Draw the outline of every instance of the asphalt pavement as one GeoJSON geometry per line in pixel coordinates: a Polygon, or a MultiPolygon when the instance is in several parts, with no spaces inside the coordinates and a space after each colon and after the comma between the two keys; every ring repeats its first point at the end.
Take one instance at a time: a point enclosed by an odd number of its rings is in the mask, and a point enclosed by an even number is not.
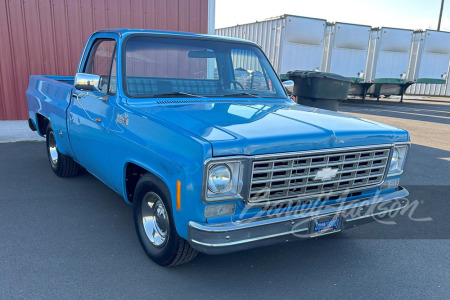
{"type": "Polygon", "coordinates": [[[161,268],[148,259],[140,246],[134,230],[131,207],[118,195],[89,174],[67,179],[58,178],[51,171],[46,155],[45,144],[41,142],[24,142],[0,144],[0,298],[38,298],[53,299],[108,298],[145,299],[200,298],[323,299],[337,298],[402,299],[450,299],[450,293],[450,141],[450,102],[410,101],[399,105],[394,99],[380,102],[368,101],[363,104],[356,101],[342,105],[342,111],[409,129],[413,143],[402,183],[410,192],[409,201],[416,206],[394,219],[396,224],[383,224],[375,222],[326,237],[277,245],[220,256],[199,255],[193,262],[173,268],[161,268]]]}

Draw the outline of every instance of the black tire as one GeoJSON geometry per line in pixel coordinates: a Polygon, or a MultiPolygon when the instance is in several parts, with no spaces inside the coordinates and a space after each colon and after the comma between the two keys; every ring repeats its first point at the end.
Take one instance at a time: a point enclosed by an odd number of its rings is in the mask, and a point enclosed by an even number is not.
{"type": "Polygon", "coordinates": [[[49,125],[46,131],[46,140],[47,152],[51,168],[56,175],[60,177],[72,177],[77,175],[82,171],[82,167],[70,157],[60,153],[57,147],[52,127],[49,125]]]}
{"type": "Polygon", "coordinates": [[[151,174],[147,173],[140,177],[135,190],[133,200],[135,228],[141,245],[148,256],[156,263],[162,266],[174,266],[189,262],[196,257],[197,251],[192,248],[189,243],[177,234],[174,223],[169,191],[165,184],[158,178],[151,174]],[[152,229],[158,235],[149,237],[146,232],[146,228],[148,230],[152,229]],[[144,221],[143,215],[148,217],[149,212],[155,213],[155,216],[145,219],[151,221],[144,221]],[[165,209],[161,214],[157,214],[158,208],[165,209]]]}

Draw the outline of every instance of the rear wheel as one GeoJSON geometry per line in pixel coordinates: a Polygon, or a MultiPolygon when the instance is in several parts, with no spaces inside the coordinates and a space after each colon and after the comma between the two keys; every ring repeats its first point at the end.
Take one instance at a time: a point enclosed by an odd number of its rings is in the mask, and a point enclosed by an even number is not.
{"type": "Polygon", "coordinates": [[[62,177],[70,177],[78,175],[82,169],[81,166],[70,157],[60,153],[57,147],[56,141],[53,129],[50,124],[46,131],[46,139],[47,151],[50,164],[53,171],[57,176],[62,177]]]}
{"type": "Polygon", "coordinates": [[[162,266],[172,266],[182,264],[191,261],[197,255],[197,251],[192,248],[189,243],[177,234],[174,223],[170,198],[170,194],[164,183],[155,176],[150,174],[144,174],[139,180],[136,187],[133,200],[134,212],[134,221],[137,234],[141,244],[146,253],[153,261],[162,266]]]}

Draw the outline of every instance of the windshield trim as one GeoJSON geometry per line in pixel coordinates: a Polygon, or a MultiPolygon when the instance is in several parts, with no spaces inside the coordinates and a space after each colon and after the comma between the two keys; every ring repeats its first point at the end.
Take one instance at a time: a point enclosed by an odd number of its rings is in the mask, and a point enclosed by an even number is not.
{"type": "MultiPolygon", "coordinates": [[[[272,70],[281,87],[283,87],[281,80],[269,60],[267,56],[264,52],[261,46],[251,41],[243,40],[236,40],[204,35],[202,36],[197,35],[195,36],[172,34],[149,33],[134,33],[126,35],[123,39],[121,45],[121,63],[120,61],[121,69],[121,79],[122,89],[124,94],[127,98],[138,99],[166,99],[164,98],[157,98],[146,95],[147,96],[134,96],[129,94],[127,90],[126,73],[126,48],[128,40],[135,37],[152,37],[165,38],[199,40],[203,40],[220,42],[240,44],[253,46],[257,48],[261,53],[268,63],[268,67],[272,70]]],[[[284,88],[282,88],[281,91],[282,95],[271,97],[262,97],[260,98],[273,99],[290,99],[286,92],[284,88]]],[[[208,98],[217,97],[215,96],[203,96],[208,98]]],[[[251,96],[250,95],[249,99],[258,99],[251,96]]]]}

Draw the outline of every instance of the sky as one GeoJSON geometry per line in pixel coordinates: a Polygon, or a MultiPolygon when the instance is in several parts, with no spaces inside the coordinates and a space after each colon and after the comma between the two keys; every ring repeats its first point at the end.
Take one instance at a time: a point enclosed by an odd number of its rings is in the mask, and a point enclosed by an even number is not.
{"type": "MultiPolygon", "coordinates": [[[[284,14],[288,14],[325,19],[332,22],[342,22],[366,25],[377,27],[389,27],[409,29],[437,29],[441,0],[326,0],[216,0],[215,28],[221,28],[259,21],[284,14]]],[[[450,32],[450,0],[445,0],[441,26],[441,30],[450,32]]]]}

